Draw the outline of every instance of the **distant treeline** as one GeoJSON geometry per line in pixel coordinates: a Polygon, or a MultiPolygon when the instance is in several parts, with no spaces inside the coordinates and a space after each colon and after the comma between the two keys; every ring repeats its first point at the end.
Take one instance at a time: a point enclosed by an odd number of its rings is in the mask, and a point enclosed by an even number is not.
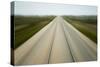
{"type": "Polygon", "coordinates": [[[47,20],[51,20],[56,16],[25,16],[17,15],[12,17],[14,17],[14,23],[15,25],[28,24],[26,23],[30,24],[28,23],[32,24],[30,23],[35,24],[37,22],[46,21],[47,20]]]}
{"type": "Polygon", "coordinates": [[[89,16],[81,15],[79,16],[64,16],[64,18],[67,18],[72,20],[84,22],[92,24],[97,24],[97,16],[95,15],[90,16],[92,15],[89,16]]]}

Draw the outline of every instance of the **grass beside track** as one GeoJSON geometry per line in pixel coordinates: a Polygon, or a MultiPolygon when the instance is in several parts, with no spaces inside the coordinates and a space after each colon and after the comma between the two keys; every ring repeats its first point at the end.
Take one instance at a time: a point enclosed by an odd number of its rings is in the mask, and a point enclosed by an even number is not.
{"type": "Polygon", "coordinates": [[[63,18],[71,24],[77,29],[85,35],[96,43],[97,43],[97,21],[96,16],[63,16],[63,18]]]}
{"type": "Polygon", "coordinates": [[[40,30],[45,26],[51,21],[53,20],[54,16],[45,16],[41,17],[37,16],[15,16],[14,19],[15,28],[19,26],[23,25],[27,25],[17,30],[15,29],[14,32],[15,30],[15,34],[14,37],[15,35],[14,45],[14,49],[18,48],[18,47],[32,36],[40,30]]]}

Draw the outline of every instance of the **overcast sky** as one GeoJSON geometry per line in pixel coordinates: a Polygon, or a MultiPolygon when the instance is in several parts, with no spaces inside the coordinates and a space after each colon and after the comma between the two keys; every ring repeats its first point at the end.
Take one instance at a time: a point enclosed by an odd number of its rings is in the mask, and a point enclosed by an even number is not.
{"type": "Polygon", "coordinates": [[[72,5],[60,4],[56,4],[42,3],[27,2],[20,1],[16,1],[14,7],[15,7],[15,11],[14,14],[17,15],[97,15],[97,7],[95,6],[90,6],[76,5],[72,5]]]}

